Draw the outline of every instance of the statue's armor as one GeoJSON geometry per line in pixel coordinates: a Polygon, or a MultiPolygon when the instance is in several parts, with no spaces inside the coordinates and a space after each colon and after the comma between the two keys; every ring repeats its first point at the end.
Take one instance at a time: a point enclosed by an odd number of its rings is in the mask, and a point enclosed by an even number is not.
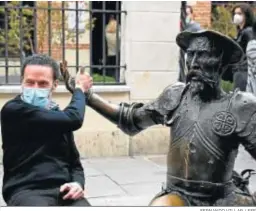
{"type": "Polygon", "coordinates": [[[166,124],[172,128],[171,133],[171,141],[168,156],[167,186],[169,185],[176,185],[191,189],[191,192],[201,191],[205,189],[205,194],[216,187],[211,183],[228,183],[231,179],[235,160],[238,150],[238,141],[235,139],[234,132],[236,128],[236,120],[229,109],[230,102],[232,95],[230,95],[223,99],[207,104],[202,103],[198,98],[193,100],[189,91],[184,96],[179,106],[175,111],[172,116],[166,119],[166,124]]]}
{"type": "Polygon", "coordinates": [[[237,156],[239,144],[243,142],[248,151],[253,144],[253,139],[248,139],[248,135],[252,132],[255,126],[255,119],[254,115],[256,111],[255,105],[255,98],[248,94],[242,93],[238,91],[230,94],[225,94],[219,99],[208,102],[202,102],[199,96],[192,97],[191,93],[185,85],[178,84],[173,86],[168,87],[158,99],[144,106],[145,110],[157,112],[163,116],[164,125],[171,126],[171,140],[169,148],[167,164],[168,168],[167,173],[167,187],[177,186],[194,194],[202,195],[213,194],[214,189],[217,192],[232,184],[232,175],[236,156],[237,156]]]}
{"type": "Polygon", "coordinates": [[[146,104],[138,103],[128,104],[122,103],[118,106],[105,102],[95,95],[89,101],[89,105],[109,119],[128,135],[135,135],[150,126],[157,124],[161,124],[171,127],[171,140],[168,153],[167,188],[177,187],[194,196],[203,196],[216,195],[220,196],[219,192],[231,188],[232,190],[232,175],[235,161],[238,151],[238,146],[242,143],[252,156],[256,157],[256,99],[252,94],[236,91],[230,94],[224,94],[217,99],[210,102],[204,102],[197,96],[192,97],[189,86],[182,83],[177,83],[166,88],[160,96],[155,100],[146,104]]]}

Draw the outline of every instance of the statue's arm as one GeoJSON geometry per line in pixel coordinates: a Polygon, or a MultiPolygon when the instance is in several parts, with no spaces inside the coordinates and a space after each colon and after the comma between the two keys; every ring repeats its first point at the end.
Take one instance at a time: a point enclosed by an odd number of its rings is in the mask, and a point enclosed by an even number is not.
{"type": "Polygon", "coordinates": [[[245,148],[246,151],[250,153],[253,158],[256,159],[256,97],[254,96],[250,93],[241,93],[236,96],[236,101],[234,104],[235,112],[234,112],[237,116],[238,117],[237,122],[237,129],[236,129],[240,142],[245,148]]]}
{"type": "Polygon", "coordinates": [[[113,104],[105,100],[98,95],[91,92],[88,99],[88,105],[96,111],[115,124],[123,131],[127,134],[131,135],[135,135],[141,131],[149,127],[154,125],[159,124],[165,125],[165,119],[171,117],[173,112],[179,104],[185,89],[185,84],[181,83],[177,83],[169,86],[163,90],[159,97],[154,100],[150,102],[145,104],[141,103],[131,103],[133,104],[122,103],[118,105],[117,104],[113,104]]]}
{"type": "Polygon", "coordinates": [[[97,112],[102,115],[113,123],[117,125],[121,130],[127,134],[132,136],[137,134],[143,130],[151,126],[158,124],[164,124],[164,116],[159,113],[153,110],[147,110],[147,104],[139,103],[135,103],[129,104],[125,103],[115,104],[109,102],[105,100],[98,95],[94,93],[90,93],[89,99],[87,104],[97,112]]]}
{"type": "MultiPolygon", "coordinates": [[[[159,97],[151,102],[145,104],[141,103],[137,103],[127,104],[128,103],[113,104],[105,100],[98,95],[90,91],[87,93],[88,101],[88,105],[92,108],[97,112],[102,115],[113,123],[117,125],[121,130],[127,134],[132,136],[137,134],[141,131],[151,126],[158,124],[165,124],[165,118],[170,117],[175,109],[179,104],[185,89],[185,83],[177,83],[169,86],[163,91],[159,97]]],[[[60,64],[60,70],[62,75],[65,82],[66,88],[72,93],[74,89],[74,83],[75,79],[70,75],[67,69],[67,62],[65,61],[60,64]]],[[[82,74],[85,70],[82,67],[80,71],[82,74]]]]}
{"type": "Polygon", "coordinates": [[[255,112],[251,117],[246,126],[239,134],[239,135],[241,139],[241,143],[245,148],[246,151],[250,153],[253,158],[256,159],[256,110],[255,112]]]}

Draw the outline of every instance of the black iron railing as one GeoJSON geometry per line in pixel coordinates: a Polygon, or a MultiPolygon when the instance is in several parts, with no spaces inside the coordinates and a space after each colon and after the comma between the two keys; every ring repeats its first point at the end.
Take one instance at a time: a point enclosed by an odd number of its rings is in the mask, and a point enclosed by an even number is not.
{"type": "Polygon", "coordinates": [[[37,53],[44,53],[49,55],[59,61],[68,61],[68,68],[74,71],[78,71],[82,67],[86,66],[94,78],[94,84],[116,84],[123,84],[120,80],[120,71],[125,70],[126,66],[120,64],[121,20],[122,14],[126,14],[126,11],[122,10],[120,1],[109,1],[103,2],[97,1],[91,2],[87,1],[59,2],[51,1],[35,2],[18,1],[14,2],[10,1],[0,1],[0,85],[9,85],[20,84],[20,67],[25,57],[37,53]],[[73,53],[72,59],[70,59],[70,48],[73,53]],[[80,58],[84,55],[87,55],[87,60],[80,58]],[[71,29],[69,24],[73,25],[71,29]],[[87,39],[87,43],[83,40],[87,39]]]}
{"type": "MultiPolygon", "coordinates": [[[[185,55],[184,51],[180,49],[179,64],[179,68],[180,68],[179,72],[179,76],[178,80],[181,82],[185,82],[185,55]]],[[[186,25],[185,21],[186,17],[186,5],[187,5],[186,1],[182,1],[181,4],[180,22],[180,31],[186,30],[185,29],[185,25],[186,25]]]]}

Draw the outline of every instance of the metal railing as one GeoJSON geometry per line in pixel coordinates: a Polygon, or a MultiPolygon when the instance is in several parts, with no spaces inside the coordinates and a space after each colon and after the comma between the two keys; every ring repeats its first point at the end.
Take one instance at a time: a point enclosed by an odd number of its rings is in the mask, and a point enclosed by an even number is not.
{"type": "Polygon", "coordinates": [[[68,61],[68,68],[76,72],[82,67],[88,68],[94,79],[94,84],[123,84],[120,80],[120,69],[125,70],[126,66],[120,64],[120,47],[121,15],[127,13],[121,9],[121,1],[111,2],[101,2],[97,1],[93,2],[86,1],[66,2],[42,1],[44,2],[0,1],[0,50],[0,80],[0,85],[9,85],[20,84],[20,67],[25,57],[36,53],[45,53],[60,61],[68,61]]]}
{"type": "MultiPolygon", "coordinates": [[[[184,51],[180,49],[179,64],[179,76],[178,80],[181,82],[185,82],[185,55],[184,51]]],[[[186,17],[186,5],[187,5],[186,1],[182,1],[181,4],[180,22],[180,31],[186,30],[185,29],[185,25],[186,25],[185,21],[186,17]]]]}

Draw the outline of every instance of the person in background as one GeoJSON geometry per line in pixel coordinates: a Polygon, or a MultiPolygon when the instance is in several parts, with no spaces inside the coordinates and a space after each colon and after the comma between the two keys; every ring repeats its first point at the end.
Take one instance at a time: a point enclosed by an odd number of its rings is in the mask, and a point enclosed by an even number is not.
{"type": "Polygon", "coordinates": [[[252,29],[253,33],[253,39],[250,41],[249,42],[247,46],[246,53],[248,65],[248,73],[247,86],[246,91],[249,92],[254,93],[252,94],[256,95],[256,21],[254,21],[252,29]]]}
{"type": "MultiPolygon", "coordinates": [[[[201,30],[201,28],[200,24],[195,21],[193,10],[192,6],[188,5],[186,7],[186,13],[185,26],[185,30],[188,31],[193,32],[197,32],[201,30]]],[[[185,61],[186,55],[180,48],[180,52],[181,58],[180,56],[179,63],[181,67],[181,64],[184,64],[184,67],[182,68],[180,67],[179,76],[178,81],[183,82],[185,82],[186,78],[186,69],[184,61],[185,61]],[[185,59],[182,62],[182,57],[185,59]]]]}
{"type": "MultiPolygon", "coordinates": [[[[233,16],[233,22],[237,27],[237,36],[235,40],[240,46],[243,50],[245,54],[248,42],[252,39],[252,26],[254,18],[253,11],[250,5],[249,4],[241,3],[243,4],[238,4],[234,7],[232,12],[233,16]]],[[[236,65],[231,67],[233,72],[234,72],[233,81],[234,84],[233,89],[239,88],[242,91],[246,91],[247,81],[247,72],[248,74],[247,60],[245,56],[244,58],[240,63],[236,65]]]]}
{"type": "Polygon", "coordinates": [[[252,27],[254,20],[254,16],[252,8],[249,4],[242,3],[244,4],[239,4],[234,7],[233,10],[233,22],[237,27],[237,34],[236,41],[241,47],[244,51],[245,53],[248,42],[252,39],[252,27]]]}
{"type": "Polygon", "coordinates": [[[185,30],[187,31],[196,32],[200,30],[201,30],[201,28],[200,24],[195,21],[195,17],[194,15],[192,6],[188,5],[187,7],[186,5],[186,21],[185,19],[186,25],[185,30]]]}
{"type": "MultiPolygon", "coordinates": [[[[115,66],[119,64],[117,63],[116,62],[116,57],[119,52],[116,51],[118,50],[117,46],[120,41],[118,42],[117,37],[120,40],[120,25],[118,30],[117,27],[118,24],[115,18],[114,19],[114,15],[111,15],[108,23],[106,26],[105,33],[107,44],[107,65],[115,66]]],[[[117,68],[107,68],[106,71],[106,76],[109,76],[115,78],[117,82],[119,78],[119,69],[117,68]]]]}
{"type": "Polygon", "coordinates": [[[58,84],[59,72],[59,66],[55,60],[48,56],[38,54],[25,58],[21,71],[22,81],[21,85],[22,89],[22,93],[9,101],[2,107],[1,114],[1,120],[3,159],[4,174],[2,191],[4,200],[8,206],[91,206],[84,196],[84,191],[85,177],[78,150],[74,142],[73,131],[77,130],[82,126],[84,118],[87,99],[87,92],[92,85],[92,78],[87,74],[78,73],[75,82],[75,88],[70,103],[64,110],[60,110],[58,106],[52,99],[52,95],[58,84]]]}

